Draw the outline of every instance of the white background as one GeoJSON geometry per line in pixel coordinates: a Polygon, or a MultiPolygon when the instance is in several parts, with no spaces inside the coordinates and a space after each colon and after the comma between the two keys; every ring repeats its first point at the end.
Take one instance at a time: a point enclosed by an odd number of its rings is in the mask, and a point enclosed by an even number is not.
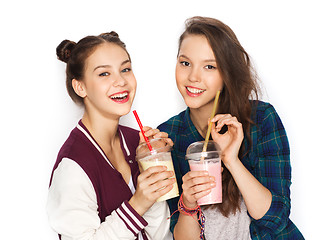
{"type": "MultiPolygon", "coordinates": [[[[174,73],[177,50],[177,40],[182,30],[185,19],[195,15],[215,17],[229,25],[234,31],[242,44],[253,59],[266,92],[263,99],[272,103],[281,117],[287,131],[291,146],[292,182],[292,205],[291,218],[307,239],[335,239],[333,227],[335,211],[334,202],[334,159],[334,99],[335,13],[330,1],[223,1],[158,1],[57,1],[19,0],[0,4],[0,56],[1,60],[0,111],[1,142],[0,149],[0,192],[1,239],[57,239],[57,235],[49,228],[45,208],[50,173],[59,149],[81,116],[82,111],[72,103],[65,90],[65,64],[56,59],[55,50],[58,44],[65,39],[76,41],[87,35],[94,35],[113,30],[117,31],[127,46],[132,58],[134,71],[138,82],[138,89],[133,108],[137,110],[143,124],[154,127],[185,108],[175,84],[174,73]]],[[[129,114],[121,120],[124,124],[138,128],[133,115],[129,114]]]]}

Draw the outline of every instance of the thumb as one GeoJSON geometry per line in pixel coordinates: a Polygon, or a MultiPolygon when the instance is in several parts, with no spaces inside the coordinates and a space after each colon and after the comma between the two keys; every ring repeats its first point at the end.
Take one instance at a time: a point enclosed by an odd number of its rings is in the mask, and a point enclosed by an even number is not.
{"type": "Polygon", "coordinates": [[[215,127],[212,126],[211,133],[212,138],[215,142],[217,140],[220,135],[217,131],[215,127]]]}

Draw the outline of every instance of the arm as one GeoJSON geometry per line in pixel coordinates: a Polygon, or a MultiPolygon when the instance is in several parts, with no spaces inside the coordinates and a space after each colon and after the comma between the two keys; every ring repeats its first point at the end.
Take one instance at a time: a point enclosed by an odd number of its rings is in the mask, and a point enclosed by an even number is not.
{"type": "MultiPolygon", "coordinates": [[[[290,192],[289,187],[291,183],[291,170],[289,156],[289,147],[287,137],[283,126],[279,117],[272,106],[268,105],[264,112],[259,114],[265,114],[259,122],[259,135],[257,139],[253,137],[253,146],[257,146],[253,150],[256,156],[256,163],[253,175],[247,170],[238,158],[230,158],[237,153],[233,151],[224,151],[222,158],[226,166],[231,172],[242,194],[247,206],[249,214],[252,218],[252,224],[256,224],[259,227],[274,234],[278,233],[286,227],[290,210],[290,192]],[[262,202],[263,206],[257,204],[258,201],[262,202]],[[234,159],[237,161],[231,161],[228,159],[234,159]]],[[[230,124],[229,120],[224,120],[228,126],[234,123],[234,118],[230,124]]],[[[225,145],[221,145],[223,150],[228,147],[225,145]]],[[[220,136],[214,131],[215,138],[220,136]]],[[[236,129],[240,124],[235,122],[236,129]]],[[[224,122],[217,127],[223,126],[224,122]]],[[[231,149],[229,145],[228,149],[231,149]]]]}
{"type": "Polygon", "coordinates": [[[170,212],[168,207],[166,201],[162,201],[154,204],[143,216],[143,217],[148,223],[148,224],[144,229],[148,237],[153,240],[158,239],[164,240],[171,239],[172,239],[172,234],[169,229],[170,225],[170,220],[168,219],[170,215],[170,212]]]}
{"type": "Polygon", "coordinates": [[[259,140],[257,144],[257,149],[258,161],[256,166],[257,172],[255,175],[260,182],[271,191],[272,196],[272,200],[270,208],[262,218],[257,220],[253,220],[253,223],[267,231],[277,234],[283,230],[287,225],[290,212],[290,194],[291,176],[290,153],[289,144],[284,127],[278,115],[273,107],[270,104],[265,111],[261,126],[261,132],[259,140]]]}
{"type": "Polygon", "coordinates": [[[98,214],[98,209],[95,192],[91,182],[86,174],[79,165],[70,159],[65,158],[61,162],[56,170],[55,170],[49,192],[47,204],[47,211],[51,226],[56,232],[60,234],[63,240],[77,239],[86,240],[129,239],[135,239],[140,230],[147,225],[146,221],[134,211],[130,204],[126,201],[101,223],[98,214]],[[126,216],[121,213],[125,211],[132,214],[126,216]],[[132,221],[138,222],[137,226],[130,224],[132,221]]]}
{"type": "Polygon", "coordinates": [[[271,192],[258,181],[244,166],[238,157],[239,150],[244,137],[243,132],[242,124],[237,121],[236,117],[233,117],[229,114],[221,114],[214,117],[212,121],[217,123],[216,129],[212,129],[212,134],[213,140],[219,144],[221,149],[221,158],[225,166],[231,173],[242,195],[247,207],[250,216],[255,219],[259,219],[263,217],[270,207],[272,197],[271,192]],[[219,132],[224,125],[227,125],[228,129],[224,134],[219,134],[219,132]]]}
{"type": "MultiPolygon", "coordinates": [[[[170,227],[170,221],[169,217],[170,215],[170,211],[166,201],[162,201],[160,202],[156,202],[149,210],[144,213],[143,218],[148,222],[148,226],[144,228],[150,240],[151,239],[161,239],[163,240],[168,239],[172,239],[172,234],[169,229],[170,227]]],[[[165,142],[171,146],[173,146],[173,143],[166,132],[162,132],[158,129],[153,129],[147,126],[144,126],[143,129],[145,132],[145,136],[150,140],[152,139],[163,138],[165,142]]],[[[145,142],[144,137],[140,131],[140,143],[145,142]]]]}
{"type": "MultiPolygon", "coordinates": [[[[191,171],[184,175],[183,180],[183,186],[182,184],[183,192],[182,197],[184,206],[190,209],[197,207],[197,200],[206,195],[211,191],[210,189],[215,186],[215,181],[214,177],[210,177],[207,171],[191,171]]],[[[199,239],[201,229],[196,216],[191,216],[181,213],[180,212],[177,223],[174,229],[174,236],[176,240],[188,240],[199,239]]]]}

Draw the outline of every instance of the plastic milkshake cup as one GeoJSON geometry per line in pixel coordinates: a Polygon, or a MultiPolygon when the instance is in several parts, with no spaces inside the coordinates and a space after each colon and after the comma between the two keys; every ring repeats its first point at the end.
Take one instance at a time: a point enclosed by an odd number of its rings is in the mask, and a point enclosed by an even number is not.
{"type": "Polygon", "coordinates": [[[220,149],[218,145],[213,141],[208,141],[208,143],[206,152],[202,152],[205,141],[200,141],[202,142],[197,142],[190,144],[186,151],[186,160],[188,161],[191,171],[204,171],[202,170],[208,171],[209,175],[215,177],[216,187],[212,188],[210,193],[203,197],[198,200],[198,205],[205,205],[218,203],[222,203],[222,183],[221,178],[222,180],[221,166],[220,149]]]}
{"type": "MultiPolygon", "coordinates": [[[[174,171],[173,163],[171,155],[171,148],[163,139],[159,138],[150,140],[150,144],[152,148],[152,151],[150,151],[146,142],[141,143],[136,150],[136,159],[139,165],[140,171],[141,173],[147,169],[152,166],[166,166],[168,171],[174,171]]],[[[175,182],[172,189],[169,192],[157,199],[157,202],[162,201],[173,198],[179,196],[179,193],[177,183],[175,182]]],[[[174,172],[174,178],[176,178],[174,172]]]]}

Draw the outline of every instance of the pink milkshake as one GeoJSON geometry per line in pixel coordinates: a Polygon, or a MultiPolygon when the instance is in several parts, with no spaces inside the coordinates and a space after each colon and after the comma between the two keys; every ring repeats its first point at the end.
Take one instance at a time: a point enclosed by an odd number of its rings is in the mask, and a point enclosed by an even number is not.
{"type": "Polygon", "coordinates": [[[208,171],[209,175],[215,177],[216,187],[212,188],[210,193],[203,197],[198,200],[198,204],[201,205],[213,204],[222,202],[222,183],[220,151],[218,146],[212,141],[209,141],[208,144],[207,151],[202,153],[203,142],[196,142],[192,144],[188,147],[186,156],[186,160],[188,160],[191,171],[204,171],[202,170],[208,171]]]}

